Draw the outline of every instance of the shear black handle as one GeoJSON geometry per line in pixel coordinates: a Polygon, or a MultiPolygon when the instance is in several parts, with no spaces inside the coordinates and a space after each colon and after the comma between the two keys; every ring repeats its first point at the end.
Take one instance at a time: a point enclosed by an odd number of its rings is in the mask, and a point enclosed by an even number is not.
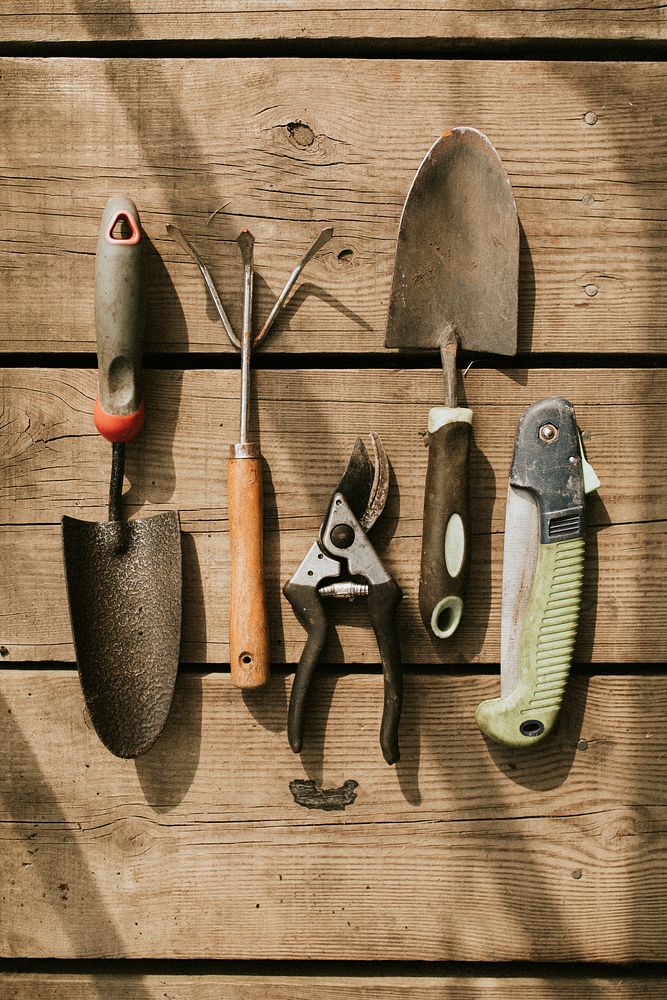
{"type": "MultiPolygon", "coordinates": [[[[384,704],[380,735],[380,742],[384,758],[391,765],[400,759],[398,736],[402,702],[402,665],[395,620],[396,609],[404,594],[393,579],[382,584],[370,585],[367,598],[370,618],[377,640],[384,673],[384,704]]],[[[298,754],[303,746],[306,701],[311,680],[325,644],[327,635],[327,622],[325,609],[316,589],[287,582],[283,590],[299,621],[307,631],[307,640],[298,664],[292,688],[288,713],[288,738],[291,749],[298,754]]]]}
{"type": "Polygon", "coordinates": [[[140,385],[140,375],[144,329],[144,285],[143,235],[136,206],[129,198],[114,195],[107,203],[102,219],[96,253],[95,298],[95,319],[99,376],[99,387],[94,416],[97,429],[108,440],[118,443],[132,440],[142,430],[144,414],[140,385]]]}
{"type": "Polygon", "coordinates": [[[316,588],[287,582],[282,591],[291,605],[297,618],[307,632],[307,640],[301,655],[292,687],[288,712],[288,738],[291,749],[296,753],[300,752],[303,746],[306,699],[313,674],[325,644],[327,635],[327,620],[324,606],[316,588]]]}
{"type": "Polygon", "coordinates": [[[402,664],[396,624],[396,610],[403,596],[402,590],[394,580],[390,579],[386,583],[370,585],[367,599],[370,618],[377,640],[384,672],[384,704],[380,735],[380,743],[384,758],[388,764],[395,764],[400,758],[398,735],[402,703],[402,664]]]}
{"type": "Polygon", "coordinates": [[[419,593],[420,612],[425,626],[439,638],[448,638],[455,632],[462,618],[469,559],[469,460],[472,426],[470,422],[456,419],[441,426],[429,434],[429,451],[424,504],[421,571],[419,593]]]}

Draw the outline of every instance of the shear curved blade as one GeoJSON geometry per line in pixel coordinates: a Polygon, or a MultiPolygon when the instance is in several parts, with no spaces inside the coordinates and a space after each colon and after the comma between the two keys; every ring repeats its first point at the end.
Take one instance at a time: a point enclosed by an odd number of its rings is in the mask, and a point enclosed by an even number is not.
{"type": "Polygon", "coordinates": [[[372,432],[369,436],[371,447],[371,455],[360,436],[356,441],[346,469],[334,493],[343,493],[356,518],[367,533],[384,509],[389,489],[389,467],[386,452],[379,436],[372,432]]]}
{"type": "Polygon", "coordinates": [[[389,464],[385,448],[378,434],[371,432],[370,439],[373,453],[374,477],[371,491],[364,514],[360,520],[360,524],[367,533],[383,511],[385,506],[389,490],[389,464]]]}

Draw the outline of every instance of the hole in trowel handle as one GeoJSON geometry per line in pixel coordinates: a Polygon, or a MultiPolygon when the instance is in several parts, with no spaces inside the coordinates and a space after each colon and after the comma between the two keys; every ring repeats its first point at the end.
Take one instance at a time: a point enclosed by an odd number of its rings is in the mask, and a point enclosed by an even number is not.
{"type": "Polygon", "coordinates": [[[431,627],[434,634],[439,638],[449,638],[456,630],[460,622],[463,611],[463,601],[458,596],[451,596],[441,600],[436,606],[431,617],[431,627]]]}
{"type": "Polygon", "coordinates": [[[251,654],[245,652],[240,654],[239,658],[239,662],[242,667],[249,668],[252,664],[253,660],[251,654]]]}
{"type": "Polygon", "coordinates": [[[119,214],[110,232],[111,239],[115,241],[127,241],[133,236],[133,230],[128,218],[124,214],[119,214]]]}

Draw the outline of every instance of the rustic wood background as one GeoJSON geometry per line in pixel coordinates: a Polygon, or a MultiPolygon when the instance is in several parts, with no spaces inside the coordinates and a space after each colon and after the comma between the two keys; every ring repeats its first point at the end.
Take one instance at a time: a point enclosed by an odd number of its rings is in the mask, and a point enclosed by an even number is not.
{"type": "Polygon", "coordinates": [[[231,0],[140,2],[0,1],[0,365],[2,478],[0,488],[0,999],[344,999],[667,998],[667,685],[665,347],[667,316],[667,21],[658,0],[566,7],[540,2],[362,5],[280,0],[253,9],[231,0]],[[441,390],[437,361],[384,351],[384,327],[400,210],[415,169],[437,134],[458,123],[487,131],[510,173],[522,226],[519,356],[502,370],[474,357],[462,385],[475,414],[473,564],[468,618],[453,641],[438,644],[425,634],[416,609],[427,412],[441,390]],[[117,191],[135,198],[149,239],[147,430],[128,454],[126,503],[132,515],[178,508],[184,529],[185,584],[182,665],[168,728],[145,759],[124,763],[105,752],[86,719],[75,669],[62,572],[59,525],[62,515],[104,518],[110,451],[90,424],[96,386],[92,305],[95,244],[103,205],[117,191]],[[498,691],[500,588],[506,482],[517,418],[528,403],[551,393],[572,399],[603,489],[590,502],[585,592],[575,668],[557,734],[532,754],[489,747],[473,723],[476,704],[498,691]],[[296,758],[286,745],[285,706],[304,635],[280,591],[310,545],[357,434],[379,431],[392,461],[392,492],[375,541],[406,593],[398,621],[407,673],[401,763],[388,769],[377,746],[382,685],[377,650],[362,607],[339,610],[316,688],[305,751],[296,758]],[[208,302],[197,270],[164,231],[170,220],[181,226],[206,257],[236,326],[241,318],[241,265],[234,237],[246,225],[256,237],[256,320],[262,321],[292,265],[321,228],[333,224],[335,237],[314,261],[256,363],[252,417],[266,460],[266,550],[274,671],[269,690],[243,695],[228,683],[226,454],[237,427],[238,363],[208,302]],[[356,784],[344,811],[318,810],[315,790],[356,784]]]}

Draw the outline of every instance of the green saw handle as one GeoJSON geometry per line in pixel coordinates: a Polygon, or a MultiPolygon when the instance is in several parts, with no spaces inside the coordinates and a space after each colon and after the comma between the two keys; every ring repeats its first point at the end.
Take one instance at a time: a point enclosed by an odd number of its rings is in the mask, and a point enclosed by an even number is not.
{"type": "Polygon", "coordinates": [[[424,625],[439,638],[448,638],[456,631],[463,613],[469,549],[469,458],[472,433],[472,410],[465,408],[434,407],[429,413],[429,450],[424,505],[419,606],[424,625]]]}
{"type": "Polygon", "coordinates": [[[144,413],[140,387],[140,375],[144,329],[144,276],[143,247],[144,239],[136,206],[128,197],[116,196],[108,200],[102,219],[96,254],[95,295],[95,316],[99,377],[99,387],[94,416],[97,430],[112,443],[132,440],[142,430],[144,413]]]}
{"type": "Polygon", "coordinates": [[[518,681],[514,689],[508,696],[481,702],[476,713],[476,721],[482,732],[496,742],[513,747],[531,746],[543,740],[552,730],[558,715],[571,666],[579,618],[584,569],[584,538],[577,538],[539,546],[533,582],[519,641],[518,681]]]}

